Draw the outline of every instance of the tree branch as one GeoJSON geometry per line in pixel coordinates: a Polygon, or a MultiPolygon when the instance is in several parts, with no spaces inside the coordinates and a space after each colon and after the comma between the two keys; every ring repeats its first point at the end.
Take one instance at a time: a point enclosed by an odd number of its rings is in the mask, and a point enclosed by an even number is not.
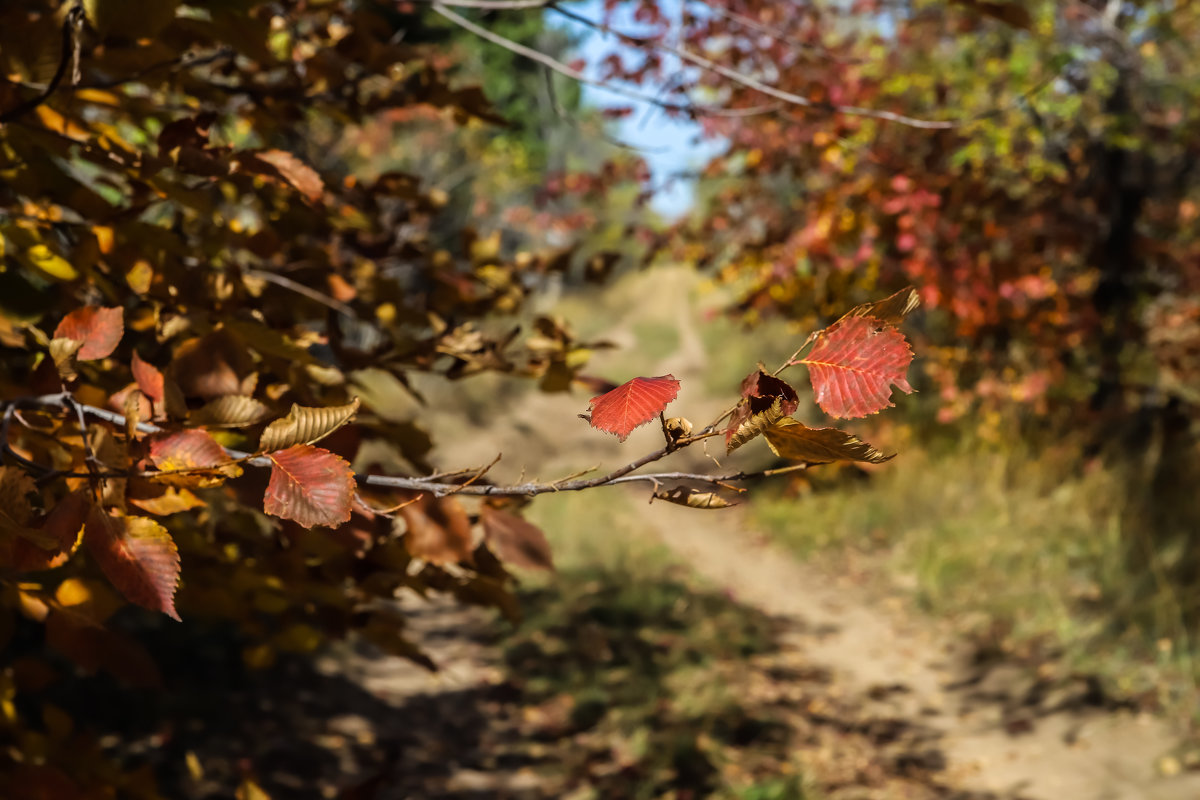
{"type": "Polygon", "coordinates": [[[79,28],[84,20],[84,10],[81,3],[77,2],[68,10],[63,21],[60,58],[55,72],[50,81],[41,93],[7,111],[0,114],[0,125],[17,119],[45,103],[60,85],[75,54],[79,28]]]}
{"type": "MultiPolygon", "coordinates": [[[[478,481],[500,458],[477,470],[464,470],[421,477],[372,475],[355,475],[358,485],[429,493],[437,497],[455,494],[478,496],[531,496],[568,491],[577,491],[625,483],[644,482],[658,486],[667,481],[687,481],[722,487],[729,483],[751,480],[806,469],[811,465],[802,463],[780,468],[755,472],[737,472],[719,475],[676,471],[670,472],[632,474],[637,470],[712,435],[708,433],[700,433],[678,439],[604,475],[588,479],[578,478],[548,482],[532,481],[510,485],[485,484],[478,481]],[[450,482],[447,478],[471,474],[464,482],[450,482]]],[[[31,461],[14,452],[8,444],[9,423],[18,407],[59,408],[81,420],[85,415],[122,428],[127,425],[126,417],[116,412],[80,403],[68,392],[17,399],[6,404],[0,423],[0,436],[3,452],[28,469],[52,476],[68,475],[31,461]]],[[[268,457],[231,448],[222,448],[233,462],[264,468],[273,466],[268,457]]],[[[154,472],[91,469],[88,473],[79,473],[79,477],[105,478],[116,477],[153,477],[154,472]]],[[[149,434],[162,433],[165,429],[150,423],[138,422],[137,431],[149,434]]],[[[100,468],[98,462],[88,467],[100,468]]]]}

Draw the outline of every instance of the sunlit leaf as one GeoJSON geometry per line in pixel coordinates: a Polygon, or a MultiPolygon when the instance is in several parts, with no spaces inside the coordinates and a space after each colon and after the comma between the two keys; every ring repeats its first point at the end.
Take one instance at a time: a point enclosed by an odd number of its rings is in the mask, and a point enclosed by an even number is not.
{"type": "Polygon", "coordinates": [[[289,184],[312,202],[320,200],[324,192],[324,184],[318,173],[291,153],[281,150],[266,150],[254,154],[255,158],[268,164],[289,184]]]}
{"type": "Polygon", "coordinates": [[[894,405],[890,400],[892,385],[908,394],[913,391],[905,376],[914,355],[904,336],[893,327],[871,317],[851,317],[842,320],[820,333],[807,357],[799,361],[808,367],[817,403],[827,413],[835,417],[850,418],[863,417],[894,405]]]}
{"type": "Polygon", "coordinates": [[[353,501],[355,482],[353,471],[345,460],[326,450],[305,444],[298,444],[268,455],[272,463],[270,480],[264,496],[264,510],[269,514],[294,521],[305,527],[340,525],[350,519],[353,501]]]}
{"type": "Polygon", "coordinates": [[[883,322],[893,325],[898,325],[913,311],[919,306],[920,300],[919,294],[914,287],[907,287],[880,301],[861,305],[855,307],[843,315],[841,319],[853,317],[872,317],[883,322]]]}
{"type": "Polygon", "coordinates": [[[83,540],[88,551],[114,587],[133,603],[155,611],[160,611],[174,619],[179,620],[174,604],[174,595],[180,578],[180,561],[175,543],[164,528],[149,518],[106,513],[99,505],[92,507],[86,521],[83,540]]]}
{"type": "Polygon", "coordinates": [[[752,415],[744,421],[737,424],[736,428],[732,427],[726,431],[727,441],[727,453],[731,453],[747,442],[760,435],[783,417],[782,404],[782,399],[777,398],[767,410],[752,415]]]}
{"type": "Polygon", "coordinates": [[[615,434],[623,442],[634,429],[656,418],[678,394],[680,382],[669,374],[664,376],[648,378],[637,377],[609,392],[591,400],[590,423],[596,429],[615,434]]]}
{"type": "Polygon", "coordinates": [[[74,310],[61,320],[54,332],[54,339],[73,339],[83,343],[74,356],[81,361],[97,360],[109,356],[116,348],[124,335],[124,318],[123,309],[92,306],[87,306],[74,310]]]}
{"type": "Polygon", "coordinates": [[[539,528],[520,517],[485,504],[480,508],[480,516],[486,538],[491,548],[505,564],[529,569],[554,570],[550,546],[544,534],[539,528]]]}
{"type": "Polygon", "coordinates": [[[293,404],[287,416],[271,423],[264,431],[260,439],[259,452],[271,452],[288,448],[296,444],[313,444],[353,419],[360,405],[358,398],[354,398],[351,403],[342,406],[324,407],[304,407],[293,404]]]}
{"type": "Polygon", "coordinates": [[[692,508],[703,509],[717,509],[731,507],[738,504],[729,501],[713,491],[702,491],[688,487],[681,486],[670,490],[662,490],[653,492],[653,498],[692,508]]]}
{"type": "Polygon", "coordinates": [[[884,454],[852,434],[833,428],[810,428],[789,417],[781,420],[764,432],[764,437],[772,451],[779,457],[811,463],[826,463],[845,460],[873,463],[882,463],[895,456],[884,454]]]}

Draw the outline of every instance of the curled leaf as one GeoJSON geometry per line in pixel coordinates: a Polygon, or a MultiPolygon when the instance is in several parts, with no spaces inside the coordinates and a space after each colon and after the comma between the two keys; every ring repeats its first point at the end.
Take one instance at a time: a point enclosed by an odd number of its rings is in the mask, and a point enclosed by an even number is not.
{"type": "Polygon", "coordinates": [[[194,424],[212,427],[240,427],[252,425],[265,420],[270,414],[269,408],[260,401],[245,395],[229,395],[213,399],[188,416],[194,424]]]}
{"type": "Polygon", "coordinates": [[[86,306],[73,311],[61,320],[54,332],[53,339],[70,339],[83,342],[75,355],[81,361],[102,359],[110,355],[116,348],[124,333],[123,309],[119,307],[110,308],[93,306],[86,306]]]}
{"type": "Polygon", "coordinates": [[[264,499],[265,513],[294,521],[305,527],[340,525],[350,519],[353,501],[355,483],[354,474],[345,460],[326,450],[305,444],[298,444],[268,455],[272,463],[271,475],[264,499]]]}
{"type": "Polygon", "coordinates": [[[89,552],[114,587],[131,602],[151,610],[160,611],[176,620],[180,619],[174,607],[174,596],[180,576],[180,562],[176,545],[165,529],[150,518],[106,513],[99,505],[93,505],[85,522],[83,541],[89,552]]]}
{"type": "Polygon", "coordinates": [[[705,509],[715,509],[731,507],[738,504],[729,501],[712,491],[703,492],[689,487],[680,486],[668,491],[657,491],[653,493],[653,498],[692,508],[705,509]]]}
{"type": "Polygon", "coordinates": [[[49,352],[54,363],[60,378],[65,382],[73,381],[77,374],[76,368],[77,366],[78,354],[84,343],[78,339],[62,338],[53,338],[49,345],[49,352]]]}
{"type": "Polygon", "coordinates": [[[904,336],[893,327],[872,317],[847,317],[818,334],[815,344],[807,357],[798,362],[808,366],[818,406],[833,417],[852,418],[863,417],[891,406],[891,385],[907,393],[914,391],[904,376],[914,356],[904,336]]]}
{"type": "Polygon", "coordinates": [[[415,503],[407,504],[399,510],[405,525],[404,541],[406,548],[411,555],[439,565],[471,561],[473,548],[470,520],[459,502],[454,497],[434,498],[428,495],[420,495],[415,503]]]}
{"type": "Polygon", "coordinates": [[[880,301],[856,306],[841,317],[839,321],[852,317],[872,317],[883,322],[893,325],[898,325],[920,304],[920,297],[916,289],[909,286],[880,301]]]}
{"type": "Polygon", "coordinates": [[[525,519],[485,504],[481,508],[481,519],[486,539],[499,558],[507,564],[529,569],[553,570],[554,566],[550,547],[543,532],[525,519]]]}
{"type": "Polygon", "coordinates": [[[636,377],[606,394],[593,398],[590,403],[590,424],[596,429],[615,434],[623,442],[634,429],[658,416],[662,411],[678,394],[680,382],[670,374],[659,377],[636,377]]]}
{"type": "Polygon", "coordinates": [[[766,411],[754,414],[729,432],[727,430],[727,453],[731,453],[747,442],[763,433],[784,416],[782,409],[782,401],[779,397],[766,411]]]}
{"type": "Polygon", "coordinates": [[[313,444],[348,422],[353,418],[359,407],[360,403],[356,396],[349,404],[331,407],[304,407],[293,404],[287,416],[271,423],[264,431],[260,440],[259,451],[268,453],[285,449],[298,444],[313,444]]]}
{"type": "Polygon", "coordinates": [[[780,420],[763,433],[770,449],[779,457],[811,463],[826,463],[845,460],[872,463],[881,463],[891,459],[895,455],[886,455],[852,434],[835,428],[810,428],[789,417],[780,420]]]}

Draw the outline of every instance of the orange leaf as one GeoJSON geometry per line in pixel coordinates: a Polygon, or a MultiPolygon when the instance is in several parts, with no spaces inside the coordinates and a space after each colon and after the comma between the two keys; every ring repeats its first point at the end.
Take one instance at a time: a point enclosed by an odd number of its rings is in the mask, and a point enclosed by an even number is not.
{"type": "Polygon", "coordinates": [[[85,523],[84,542],[93,558],[109,580],[129,601],[149,609],[162,612],[176,620],[180,619],[174,607],[174,596],[180,576],[180,562],[176,546],[166,529],[150,518],[108,514],[99,506],[93,506],[85,523]]]}
{"type": "Polygon", "coordinates": [[[88,306],[71,311],[56,327],[53,338],[79,341],[83,344],[74,356],[81,361],[101,359],[110,355],[116,348],[124,333],[123,309],[119,307],[111,308],[88,306]]]}
{"type": "Polygon", "coordinates": [[[550,546],[543,532],[537,527],[520,517],[484,504],[481,508],[481,518],[486,539],[499,558],[508,564],[529,569],[554,570],[550,546]]]}
{"type": "Polygon", "coordinates": [[[271,477],[264,497],[264,510],[269,514],[294,521],[305,527],[340,525],[350,519],[355,487],[354,474],[345,460],[326,450],[309,445],[301,444],[266,456],[272,461],[271,477]]]}
{"type": "Polygon", "coordinates": [[[139,389],[155,404],[163,403],[165,398],[164,376],[159,370],[141,359],[139,355],[135,350],[132,357],[131,367],[133,375],[139,389]]]}
{"type": "Polygon", "coordinates": [[[56,549],[47,551],[21,538],[15,538],[12,556],[14,568],[23,571],[34,571],[54,568],[66,562],[79,542],[79,536],[92,505],[90,494],[87,490],[76,490],[63,497],[50,511],[41,526],[41,532],[57,544],[56,549]]]}
{"type": "Polygon", "coordinates": [[[454,497],[436,499],[428,495],[420,495],[415,502],[406,505],[399,510],[406,526],[404,541],[410,554],[436,564],[467,562],[472,561],[472,539],[470,521],[466,513],[454,497]]]}
{"type": "Polygon", "coordinates": [[[808,366],[817,404],[833,417],[852,418],[863,417],[891,406],[891,385],[909,394],[913,391],[905,376],[914,355],[903,334],[891,326],[872,317],[849,317],[841,320],[819,334],[809,355],[798,362],[808,366]]]}
{"type": "Polygon", "coordinates": [[[615,434],[623,442],[634,429],[658,416],[661,412],[678,394],[680,382],[669,374],[664,376],[649,378],[637,377],[609,392],[591,400],[591,425],[596,429],[615,434]]]}
{"type": "Polygon", "coordinates": [[[224,450],[206,431],[199,429],[188,429],[180,431],[156,436],[150,442],[150,460],[159,470],[178,470],[203,469],[226,464],[231,460],[224,450]]]}
{"type": "Polygon", "coordinates": [[[324,192],[324,183],[316,171],[289,152],[281,150],[266,150],[255,154],[256,158],[268,164],[288,183],[303,194],[309,201],[314,202],[320,200],[324,192]]]}

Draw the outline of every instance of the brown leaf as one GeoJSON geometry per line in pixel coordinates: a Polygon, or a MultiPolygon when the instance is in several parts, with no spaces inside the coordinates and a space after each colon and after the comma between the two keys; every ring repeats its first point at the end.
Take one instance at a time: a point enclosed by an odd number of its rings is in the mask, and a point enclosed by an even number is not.
{"type": "Polygon", "coordinates": [[[781,420],[765,431],[764,436],[770,449],[779,457],[811,463],[827,463],[844,460],[872,463],[881,463],[891,459],[895,455],[886,455],[850,433],[833,428],[810,428],[789,417],[781,420]]]}
{"type": "Polygon", "coordinates": [[[635,428],[656,418],[678,394],[680,382],[669,374],[654,378],[637,377],[603,395],[593,398],[590,403],[590,424],[596,429],[615,434],[622,443],[635,428]]]}
{"type": "Polygon", "coordinates": [[[41,523],[40,532],[54,545],[48,550],[22,539],[14,540],[12,559],[14,568],[23,571],[36,571],[55,568],[68,560],[80,543],[82,530],[92,505],[90,493],[82,489],[70,493],[56,503],[41,523]]]}
{"type": "Polygon", "coordinates": [[[132,602],[149,609],[162,612],[176,620],[180,619],[174,607],[174,595],[180,578],[180,563],[177,548],[166,530],[152,519],[120,514],[110,515],[99,506],[93,505],[85,523],[84,544],[113,586],[132,602]]]}
{"type": "Polygon", "coordinates": [[[705,509],[715,509],[731,507],[738,504],[729,501],[712,491],[703,492],[689,487],[680,486],[668,491],[657,491],[653,493],[653,498],[692,508],[705,509]]]}
{"type": "Polygon", "coordinates": [[[816,343],[807,357],[798,362],[808,366],[817,404],[833,417],[852,418],[863,417],[894,405],[890,399],[892,385],[907,393],[914,391],[904,376],[914,356],[903,334],[891,326],[872,317],[848,317],[834,324],[817,336],[816,343]]]}
{"type": "Polygon", "coordinates": [[[165,516],[190,510],[206,505],[203,501],[187,488],[150,483],[146,481],[131,482],[127,490],[127,501],[153,516],[165,516]]]}
{"type": "Polygon", "coordinates": [[[227,331],[218,330],[201,337],[186,340],[177,346],[169,371],[185,395],[209,399],[229,395],[251,395],[257,379],[253,373],[253,362],[243,343],[227,331]]]}
{"type": "Polygon", "coordinates": [[[60,378],[65,382],[69,382],[77,378],[77,356],[84,343],[78,339],[60,338],[53,338],[49,345],[49,351],[60,378]]]}
{"type": "Polygon", "coordinates": [[[731,432],[727,431],[727,453],[731,453],[750,440],[761,434],[783,417],[781,398],[777,398],[771,407],[765,411],[753,415],[738,425],[736,429],[731,432]]]}
{"type": "Polygon", "coordinates": [[[202,407],[189,415],[190,420],[195,424],[211,427],[242,427],[256,424],[266,419],[271,413],[267,406],[254,398],[243,395],[229,395],[212,399],[202,407]]]}
{"type": "Polygon", "coordinates": [[[124,330],[123,308],[117,307],[112,308],[91,306],[87,306],[71,311],[56,327],[53,339],[73,339],[83,343],[76,354],[76,358],[82,361],[102,359],[110,355],[116,348],[123,336],[124,330]]]}
{"type": "Polygon", "coordinates": [[[361,401],[356,397],[349,404],[331,407],[304,407],[293,404],[287,416],[272,422],[264,431],[260,439],[259,452],[272,452],[285,449],[296,444],[312,444],[320,440],[351,420],[358,410],[361,401]]]}
{"type": "Polygon", "coordinates": [[[507,564],[528,569],[553,570],[554,566],[550,547],[543,532],[537,527],[520,517],[485,504],[481,508],[481,518],[486,539],[499,558],[507,564]]]}
{"type": "Polygon", "coordinates": [[[952,3],[968,7],[982,15],[996,19],[1012,27],[1024,30],[1031,30],[1033,25],[1033,18],[1029,10],[1021,2],[998,0],[951,0],[952,3]]]}
{"type": "Polygon", "coordinates": [[[470,562],[473,548],[470,521],[466,513],[456,499],[451,497],[437,499],[423,494],[419,500],[400,509],[400,513],[406,525],[404,540],[410,554],[435,564],[470,562]]]}
{"type": "Polygon", "coordinates": [[[354,474],[345,460],[326,450],[305,444],[299,444],[268,455],[272,463],[271,477],[264,497],[264,509],[266,513],[296,522],[306,528],[320,525],[333,527],[348,521],[351,515],[355,485],[354,474]]]}
{"type": "Polygon", "coordinates": [[[898,325],[913,311],[919,306],[920,297],[916,289],[910,286],[897,292],[883,300],[854,307],[840,318],[839,321],[852,317],[871,317],[892,325],[898,325]]]}
{"type": "MultiPolygon", "coordinates": [[[[316,202],[321,199],[324,193],[324,184],[318,173],[294,155],[286,151],[273,149],[255,153],[254,158],[269,165],[276,174],[301,193],[311,202],[316,202]]],[[[251,166],[250,170],[264,174],[270,174],[265,170],[259,170],[251,166]]]]}

